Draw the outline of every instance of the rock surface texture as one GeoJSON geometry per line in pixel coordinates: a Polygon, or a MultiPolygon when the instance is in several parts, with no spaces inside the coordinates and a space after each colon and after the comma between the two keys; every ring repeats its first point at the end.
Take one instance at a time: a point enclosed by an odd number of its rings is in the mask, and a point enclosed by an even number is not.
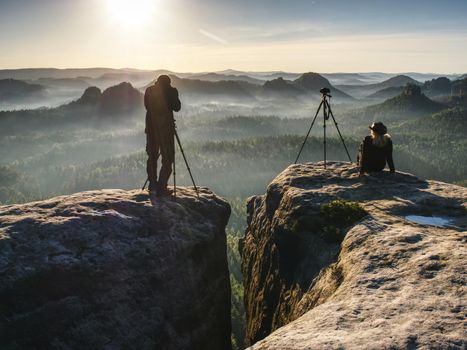
{"type": "Polygon", "coordinates": [[[205,189],[200,189],[200,200],[187,188],[178,188],[176,202],[171,198],[149,200],[147,192],[137,191],[109,190],[84,192],[32,203],[0,207],[0,348],[5,349],[219,349],[230,349],[230,286],[226,255],[225,226],[231,212],[227,203],[205,189]]]}
{"type": "Polygon", "coordinates": [[[247,339],[253,350],[332,349],[465,349],[467,345],[465,328],[466,302],[466,210],[467,188],[434,181],[422,181],[409,174],[385,172],[358,177],[357,169],[351,164],[333,162],[324,171],[322,163],[293,165],[284,170],[269,186],[265,195],[253,197],[248,202],[248,227],[241,246],[247,320],[247,339]],[[320,206],[337,198],[358,202],[368,215],[342,229],[342,239],[330,236],[329,228],[320,227],[320,206]],[[422,225],[407,219],[409,215],[438,216],[447,221],[446,227],[422,225]]]}

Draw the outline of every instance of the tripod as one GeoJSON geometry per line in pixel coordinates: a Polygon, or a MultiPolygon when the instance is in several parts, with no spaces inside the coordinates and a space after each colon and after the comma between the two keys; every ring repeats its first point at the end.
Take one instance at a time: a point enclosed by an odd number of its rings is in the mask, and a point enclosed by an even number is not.
{"type": "MultiPolygon", "coordinates": [[[[198,189],[196,185],[190,168],[187,160],[179,137],[176,128],[176,126],[174,126],[174,134],[183,157],[186,166],[190,177],[192,182],[198,199],[199,199],[199,194],[198,189]]],[[[175,154],[174,157],[174,173],[173,171],[174,179],[174,196],[176,199],[176,182],[175,161],[175,154]]]]}
{"type": "Polygon", "coordinates": [[[346,152],[350,163],[352,163],[352,161],[345,143],[335,118],[332,111],[330,104],[330,99],[331,97],[329,88],[324,88],[319,91],[323,94],[322,95],[321,101],[306,135],[299,152],[294,163],[297,164],[299,158],[304,147],[321,108],[323,108],[323,130],[324,136],[323,140],[324,162],[324,167],[326,170],[326,122],[331,116],[334,123],[346,152]]]}
{"type": "MultiPolygon", "coordinates": [[[[187,160],[178,134],[176,128],[175,121],[174,124],[174,135],[175,137],[183,157],[186,166],[192,182],[198,199],[199,199],[199,192],[194,180],[192,173],[187,160]]],[[[175,147],[174,150],[174,160],[173,169],[174,191],[174,196],[176,199],[176,178],[175,157],[175,147]]],[[[143,191],[146,186],[146,185],[149,181],[149,178],[147,178],[142,188],[143,191]]]]}

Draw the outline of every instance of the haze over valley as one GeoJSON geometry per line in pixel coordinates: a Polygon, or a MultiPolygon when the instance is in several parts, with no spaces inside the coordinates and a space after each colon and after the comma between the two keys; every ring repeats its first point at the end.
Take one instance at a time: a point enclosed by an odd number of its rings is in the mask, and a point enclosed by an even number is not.
{"type": "MultiPolygon", "coordinates": [[[[232,2],[221,0],[130,0],[22,1],[0,0],[0,206],[0,274],[16,272],[21,279],[36,256],[17,264],[15,259],[37,248],[37,261],[71,264],[88,262],[78,234],[85,225],[93,269],[104,260],[114,281],[106,280],[104,289],[119,284],[111,298],[99,296],[95,300],[127,300],[113,307],[117,317],[93,307],[89,322],[80,323],[82,313],[88,315],[88,293],[77,296],[86,302],[77,306],[66,288],[89,285],[79,279],[51,293],[36,280],[18,282],[20,293],[0,285],[0,296],[9,306],[0,305],[0,338],[9,349],[46,348],[52,338],[57,349],[69,348],[88,331],[96,337],[89,340],[91,347],[130,348],[138,344],[153,349],[157,337],[143,326],[128,330],[113,325],[150,320],[162,333],[160,347],[183,333],[178,348],[188,348],[183,341],[202,335],[206,313],[220,309],[203,299],[203,288],[190,287],[193,281],[224,286],[221,294],[212,287],[207,294],[216,299],[223,310],[205,327],[230,334],[228,311],[230,307],[232,350],[243,349],[293,320],[308,306],[315,305],[348,281],[374,281],[362,296],[389,295],[398,289],[382,285],[391,278],[385,269],[380,280],[362,265],[359,278],[346,279],[357,264],[350,260],[370,261],[371,269],[395,268],[411,251],[411,259],[422,259],[413,247],[435,254],[425,271],[411,270],[427,289],[432,275],[450,269],[440,286],[457,293],[456,271],[462,252],[451,260],[439,252],[462,241],[432,247],[443,239],[454,239],[461,224],[448,226],[449,234],[431,228],[425,236],[421,228],[395,218],[399,209],[417,207],[416,215],[432,215],[430,205],[462,217],[463,187],[467,187],[467,25],[466,1],[411,1],[265,0],[232,2]],[[178,92],[182,110],[174,113],[178,134],[195,182],[201,189],[201,200],[195,200],[191,178],[178,146],[175,153],[176,182],[181,201],[150,201],[148,193],[139,191],[148,177],[145,92],[162,75],[167,75],[178,92]],[[357,151],[373,122],[384,122],[391,137],[396,172],[356,177],[357,151]],[[58,315],[48,324],[49,312],[40,305],[37,317],[23,310],[49,297],[79,313],[76,320],[58,315]],[[323,110],[318,114],[307,142],[303,143],[323,97],[321,90],[328,87],[333,115],[323,128],[323,110]],[[326,161],[349,161],[336,127],[341,131],[353,164],[333,163],[326,176],[320,174],[326,141],[326,161]],[[193,304],[182,287],[197,292],[200,309],[178,306],[193,304]],[[56,339],[35,331],[44,323],[56,339]],[[118,206],[131,208],[128,215],[114,212],[118,206]],[[124,249],[115,249],[106,239],[118,235],[114,242],[124,249]],[[304,144],[297,166],[289,167],[304,144]],[[177,227],[175,236],[166,235],[166,228],[177,227]],[[75,337],[61,332],[69,324],[75,337]],[[172,300],[168,280],[179,299],[172,300]],[[49,237],[46,225],[58,226],[49,237]],[[111,325],[107,334],[96,324],[111,325]],[[115,260],[123,270],[122,275],[113,268],[115,260]],[[162,303],[154,298],[155,294],[167,297],[162,303]],[[334,209],[348,219],[335,218],[334,209]],[[174,262],[164,271],[166,258],[174,262]],[[337,260],[341,251],[349,260],[337,260]],[[345,236],[356,225],[355,235],[345,236]],[[36,212],[33,225],[29,210],[36,212]],[[372,250],[361,255],[359,248],[372,250]],[[179,321],[165,321],[175,315],[179,321]]],[[[451,322],[462,307],[447,300],[442,318],[451,322]]],[[[417,338],[409,337],[393,348],[417,348],[417,338]]],[[[372,300],[377,307],[398,308],[391,302],[372,300]]],[[[372,320],[368,311],[365,323],[382,325],[388,318],[372,320]]],[[[402,275],[400,285],[416,287],[402,275]]],[[[318,314],[327,321],[340,313],[318,314]]],[[[299,330],[277,341],[285,342],[299,330]]],[[[347,301],[355,291],[346,289],[347,301]]],[[[433,298],[444,296],[433,289],[433,298]]]]}
{"type": "MultiPolygon", "coordinates": [[[[320,100],[319,90],[323,87],[331,88],[333,111],[354,162],[358,144],[365,135],[371,122],[382,120],[388,127],[395,144],[395,162],[397,169],[421,176],[465,185],[467,180],[465,131],[467,116],[467,79],[461,74],[449,77],[433,74],[342,73],[338,74],[230,71],[197,74],[127,69],[120,70],[99,68],[72,70],[33,69],[0,71],[0,80],[2,111],[0,115],[0,200],[3,204],[24,202],[87,190],[106,188],[138,189],[145,182],[146,170],[143,93],[159,74],[168,73],[180,94],[183,109],[176,116],[178,130],[196,180],[200,186],[206,186],[228,199],[233,209],[229,225],[231,281],[235,291],[233,301],[234,337],[241,346],[244,332],[241,280],[236,242],[245,228],[244,202],[247,197],[263,191],[272,178],[294,160],[320,100]]],[[[299,161],[318,161],[322,159],[322,119],[320,115],[299,161]]],[[[346,160],[345,152],[332,124],[328,126],[328,159],[346,160]]],[[[176,161],[178,185],[192,184],[179,155],[176,161]]]]}

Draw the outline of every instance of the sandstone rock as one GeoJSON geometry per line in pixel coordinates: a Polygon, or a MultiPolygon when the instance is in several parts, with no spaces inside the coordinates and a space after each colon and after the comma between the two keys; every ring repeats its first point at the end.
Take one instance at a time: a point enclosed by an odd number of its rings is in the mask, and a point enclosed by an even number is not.
{"type": "Polygon", "coordinates": [[[419,348],[464,349],[466,345],[465,320],[465,277],[467,212],[466,208],[467,188],[434,181],[424,181],[408,174],[386,172],[358,177],[357,169],[351,164],[334,162],[325,171],[320,163],[289,166],[269,185],[266,195],[250,198],[248,206],[248,227],[241,247],[247,319],[247,340],[253,350],[332,349],[411,349],[419,348]],[[326,232],[312,222],[319,219],[320,205],[337,198],[358,201],[368,214],[345,229],[342,244],[327,239],[326,232]],[[446,227],[422,225],[407,219],[408,215],[439,216],[447,221],[446,227]]]}
{"type": "Polygon", "coordinates": [[[230,289],[226,255],[225,227],[231,210],[227,203],[205,189],[201,189],[199,201],[189,188],[178,188],[176,202],[172,198],[156,199],[152,205],[146,192],[136,191],[110,190],[84,192],[32,203],[0,207],[0,348],[6,349],[230,349],[230,289]]]}

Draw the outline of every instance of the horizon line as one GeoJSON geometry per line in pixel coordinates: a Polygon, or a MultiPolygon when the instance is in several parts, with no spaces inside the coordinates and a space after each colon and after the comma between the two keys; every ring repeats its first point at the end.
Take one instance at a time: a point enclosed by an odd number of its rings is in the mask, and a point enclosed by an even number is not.
{"type": "Polygon", "coordinates": [[[358,73],[367,74],[376,73],[389,74],[408,74],[412,73],[417,74],[426,74],[449,75],[462,75],[467,73],[467,72],[443,72],[427,71],[423,72],[419,71],[343,71],[321,72],[312,70],[302,71],[274,70],[268,70],[264,71],[260,70],[244,70],[232,68],[227,68],[218,70],[188,71],[180,71],[164,68],[157,68],[153,69],[147,68],[119,67],[105,66],[89,66],[85,67],[28,67],[6,68],[0,67],[0,71],[19,70],[44,70],[48,69],[57,70],[80,70],[99,69],[128,70],[147,72],[166,71],[174,73],[192,74],[211,73],[218,73],[228,71],[236,71],[242,73],[278,73],[301,74],[307,73],[330,74],[360,74],[358,73]]]}

